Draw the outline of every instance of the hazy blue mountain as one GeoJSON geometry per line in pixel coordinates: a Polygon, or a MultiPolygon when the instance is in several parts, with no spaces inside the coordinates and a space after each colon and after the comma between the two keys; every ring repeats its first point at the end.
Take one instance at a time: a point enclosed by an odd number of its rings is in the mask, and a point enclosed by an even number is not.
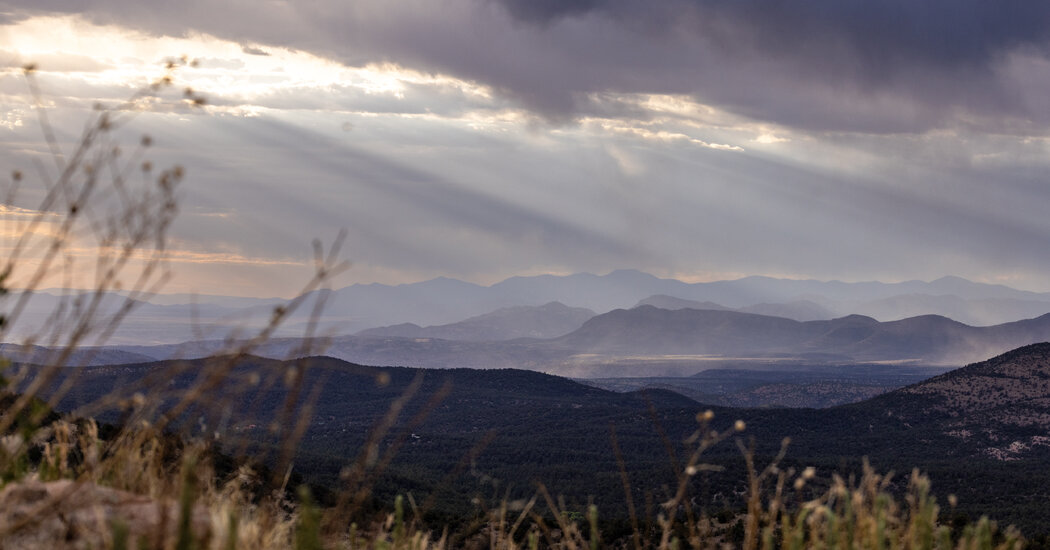
{"type": "MultiPolygon", "coordinates": [[[[748,308],[757,314],[788,313],[799,319],[829,318],[854,313],[850,306],[892,298],[904,306],[909,300],[893,298],[900,296],[935,296],[954,295],[965,301],[986,300],[970,307],[965,320],[978,324],[995,324],[980,315],[983,309],[999,313],[994,322],[1021,319],[1044,313],[1042,303],[1050,307],[1050,295],[1016,290],[1004,286],[975,283],[954,277],[945,277],[932,282],[912,281],[897,283],[865,282],[853,283],[749,277],[737,280],[690,284],[670,279],[663,279],[634,270],[618,270],[605,275],[579,274],[564,276],[545,275],[528,277],[514,277],[487,287],[445,279],[395,286],[357,285],[333,291],[329,308],[333,315],[343,315],[348,323],[365,328],[411,322],[421,326],[453,323],[503,307],[544,304],[552,301],[602,312],[631,307],[652,296],[662,295],[694,302],[709,302],[733,309],[748,308]]],[[[945,314],[960,310],[934,309],[939,302],[915,299],[928,305],[893,312],[888,301],[879,312],[879,319],[892,320],[920,314],[945,314]]]]}
{"type": "MultiPolygon", "coordinates": [[[[930,315],[883,323],[866,316],[854,315],[831,320],[799,322],[790,319],[729,311],[683,309],[671,310],[642,306],[629,310],[617,310],[591,318],[573,332],[554,339],[521,339],[495,342],[461,341],[415,336],[346,336],[317,341],[315,346],[304,348],[301,338],[275,338],[249,351],[258,355],[278,359],[321,354],[363,364],[442,368],[522,368],[578,377],[653,376],[687,376],[703,370],[741,363],[765,369],[802,361],[817,364],[843,364],[873,362],[895,362],[918,365],[961,365],[1023,345],[1050,340],[1050,315],[988,327],[969,326],[944,317],[930,315]]],[[[162,346],[121,346],[121,350],[158,359],[199,357],[229,349],[229,342],[214,340],[162,346]]]]}
{"type": "Polygon", "coordinates": [[[928,314],[941,315],[973,326],[986,326],[1041,316],[1050,312],[1050,302],[1042,299],[992,298],[967,299],[954,295],[913,294],[892,295],[874,300],[833,300],[821,295],[809,294],[787,302],[757,304],[738,308],[730,308],[708,301],[703,302],[663,295],[653,296],[640,301],[635,305],[651,305],[665,309],[680,309],[684,308],[733,310],[742,312],[784,317],[802,321],[828,319],[854,314],[869,316],[881,321],[890,321],[928,314]]]}
{"type": "Polygon", "coordinates": [[[285,299],[276,297],[265,298],[253,297],[230,296],[190,293],[173,293],[171,294],[157,294],[144,299],[149,303],[162,306],[175,306],[212,305],[235,309],[253,307],[272,307],[285,301],[285,299]]]}
{"type": "Polygon", "coordinates": [[[501,308],[495,311],[451,324],[423,327],[410,323],[370,329],[357,333],[357,336],[373,337],[390,336],[414,338],[437,338],[449,340],[480,341],[500,341],[521,338],[554,338],[576,330],[587,320],[595,315],[593,311],[583,308],[572,308],[558,302],[551,302],[541,306],[516,306],[501,308]]]}
{"type": "MultiPolygon", "coordinates": [[[[357,284],[330,292],[325,299],[326,305],[323,325],[330,331],[346,334],[366,329],[402,323],[414,323],[422,326],[452,323],[510,305],[526,305],[519,302],[507,303],[496,298],[483,286],[447,278],[438,278],[422,282],[390,286],[376,283],[368,284],[357,284]]],[[[292,323],[301,322],[311,313],[304,309],[292,318],[292,323]]]]}
{"type": "Polygon", "coordinates": [[[354,335],[358,337],[384,337],[407,338],[420,338],[429,337],[424,334],[428,329],[432,333],[445,327],[452,326],[455,324],[445,325],[440,325],[428,327],[422,327],[414,323],[402,323],[399,324],[363,330],[354,335]]]}
{"type": "Polygon", "coordinates": [[[802,355],[808,353],[834,354],[860,361],[911,360],[934,364],[962,364],[1028,344],[1050,340],[1050,315],[989,327],[973,327],[939,316],[930,315],[883,323],[871,318],[857,315],[832,320],[800,322],[787,319],[736,312],[686,309],[673,311],[643,306],[629,310],[617,310],[591,319],[578,330],[555,341],[580,353],[631,354],[708,354],[728,356],[765,355],[802,355]]]}
{"type": "MultiPolygon", "coordinates": [[[[601,312],[630,307],[651,297],[662,296],[688,303],[713,304],[741,311],[803,320],[826,319],[859,312],[885,322],[925,314],[943,315],[971,325],[989,325],[1037,316],[1050,311],[1050,294],[1034,293],[947,277],[930,282],[912,281],[897,283],[864,282],[852,283],[748,277],[738,280],[691,284],[631,270],[620,270],[604,275],[582,274],[555,276],[514,277],[487,287],[447,278],[400,285],[358,284],[309,296],[326,300],[323,314],[318,323],[321,334],[351,334],[367,329],[409,323],[423,327],[452,324],[502,308],[541,305],[556,301],[566,305],[601,312]]],[[[251,334],[269,320],[275,301],[267,299],[177,294],[152,296],[138,306],[108,342],[115,344],[159,344],[251,334]]],[[[38,293],[16,325],[18,332],[5,334],[6,341],[19,341],[49,325],[49,317],[61,298],[53,293],[38,293]]],[[[301,335],[312,323],[310,301],[286,319],[277,334],[281,336],[301,335]]],[[[114,309],[122,296],[107,297],[103,309],[114,309]]],[[[13,296],[0,303],[0,312],[12,308],[13,296]]]]}
{"type": "MultiPolygon", "coordinates": [[[[88,292],[59,290],[30,293],[17,317],[12,320],[2,338],[9,343],[22,343],[27,337],[42,345],[63,344],[50,339],[56,330],[63,334],[71,334],[71,327],[80,322],[85,312],[93,311],[91,328],[79,344],[86,346],[98,344],[121,345],[139,345],[173,343],[206,338],[225,338],[232,335],[243,335],[254,327],[261,327],[270,319],[272,309],[268,306],[258,306],[234,308],[210,303],[159,305],[142,299],[134,300],[118,292],[96,295],[88,292]],[[121,324],[103,341],[99,341],[99,336],[109,329],[108,320],[126,308],[121,324]]],[[[0,310],[9,316],[24,294],[15,293],[1,298],[0,310]]]]}
{"type": "Polygon", "coordinates": [[[701,302],[664,295],[654,295],[638,302],[635,306],[648,305],[662,309],[674,310],[679,309],[694,309],[728,311],[733,311],[778,317],[782,317],[799,321],[804,321],[830,319],[839,316],[830,310],[809,300],[799,300],[783,303],[762,303],[735,309],[726,307],[710,301],[701,302]]]}
{"type": "Polygon", "coordinates": [[[0,357],[15,363],[28,363],[44,365],[49,365],[57,363],[65,357],[63,364],[69,366],[107,365],[139,363],[156,360],[152,357],[117,348],[96,348],[88,347],[74,349],[66,355],[62,349],[31,345],[0,344],[0,357]]]}
{"type": "Polygon", "coordinates": [[[809,300],[796,300],[782,303],[762,303],[737,309],[741,312],[788,318],[799,321],[825,320],[840,316],[834,312],[809,300]]]}
{"type": "Polygon", "coordinates": [[[658,278],[652,275],[634,270],[617,270],[603,276],[593,275],[588,273],[565,276],[556,276],[546,275],[531,277],[514,277],[490,286],[492,292],[506,297],[519,296],[527,300],[544,302],[554,300],[570,305],[603,312],[618,308],[628,307],[646,296],[654,294],[678,295],[690,288],[689,284],[675,280],[658,278]]]}
{"type": "Polygon", "coordinates": [[[647,305],[627,310],[617,310],[591,318],[580,329],[556,340],[559,344],[580,353],[667,355],[691,354],[704,355],[734,355],[784,349],[806,339],[814,333],[814,328],[789,319],[728,311],[684,309],[667,311],[647,305]]]}
{"type": "Polygon", "coordinates": [[[849,311],[887,321],[928,314],[938,314],[967,324],[984,326],[1037,317],[1050,312],[1050,302],[1038,300],[1022,300],[1014,298],[988,298],[966,299],[951,295],[905,294],[859,303],[842,303],[834,305],[837,311],[849,311]]]}
{"type": "Polygon", "coordinates": [[[545,275],[530,277],[514,277],[487,287],[446,278],[439,278],[417,283],[392,286],[378,284],[354,285],[330,293],[326,308],[328,321],[326,325],[344,333],[397,324],[410,323],[422,326],[449,324],[488,313],[500,308],[518,306],[537,306],[555,301],[568,305],[602,312],[621,307],[628,307],[642,298],[651,294],[647,289],[664,287],[677,288],[688,286],[684,283],[660,279],[637,271],[616,271],[604,276],[581,274],[562,276],[545,275]]]}
{"type": "Polygon", "coordinates": [[[682,309],[716,310],[721,311],[732,311],[732,309],[713,302],[707,301],[703,302],[694,300],[689,300],[666,295],[653,295],[639,301],[634,307],[647,305],[663,309],[673,310],[682,309]]]}

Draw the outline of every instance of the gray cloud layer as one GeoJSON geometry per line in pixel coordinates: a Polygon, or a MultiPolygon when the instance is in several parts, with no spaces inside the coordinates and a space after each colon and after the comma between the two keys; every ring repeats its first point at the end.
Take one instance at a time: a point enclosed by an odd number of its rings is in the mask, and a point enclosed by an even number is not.
{"type": "Polygon", "coordinates": [[[548,118],[567,119],[588,111],[587,94],[605,91],[684,94],[760,119],[806,129],[888,132],[920,131],[963,123],[999,126],[1047,122],[1047,114],[1037,102],[1042,90],[1017,89],[1022,74],[1031,86],[1048,82],[1045,66],[1033,80],[1031,69],[1007,72],[1011,56],[1045,58],[1050,30],[1050,5],[1040,2],[937,1],[933,2],[836,0],[794,3],[765,0],[718,2],[710,0],[611,0],[537,1],[531,0],[359,1],[350,6],[334,0],[305,3],[189,0],[177,3],[128,0],[29,0],[4,3],[7,13],[80,12],[93,19],[178,36],[195,29],[244,43],[283,45],[331,56],[350,64],[389,60],[425,70],[436,70],[488,84],[548,118]]]}

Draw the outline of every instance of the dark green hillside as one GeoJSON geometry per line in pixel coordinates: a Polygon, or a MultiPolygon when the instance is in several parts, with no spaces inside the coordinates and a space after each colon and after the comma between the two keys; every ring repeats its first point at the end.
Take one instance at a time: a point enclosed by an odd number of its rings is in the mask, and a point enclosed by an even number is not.
{"type": "MultiPolygon", "coordinates": [[[[530,496],[540,481],[581,509],[590,496],[602,497],[612,511],[621,505],[623,491],[610,438],[610,426],[615,426],[627,462],[638,487],[656,489],[676,481],[665,448],[653,422],[666,423],[672,447],[681,452],[681,439],[696,427],[695,416],[703,407],[673,392],[654,390],[621,394],[582,385],[566,379],[529,371],[452,369],[444,370],[363,367],[324,357],[289,363],[250,357],[232,371],[211,399],[184,414],[180,425],[191,433],[218,429],[227,450],[247,449],[256,452],[275,443],[269,425],[276,418],[287,393],[281,380],[292,365],[305,366],[304,401],[317,390],[311,419],[299,445],[295,463],[296,470],[312,481],[330,486],[338,485],[340,472],[361,457],[372,430],[390,410],[393,403],[419,384],[378,446],[380,461],[391,448],[393,460],[378,479],[376,496],[386,502],[397,493],[412,490],[419,499],[437,492],[442,516],[469,517],[475,496],[501,498],[506,487],[514,497],[530,496]],[[259,386],[246,385],[254,375],[261,381],[259,386]],[[277,381],[273,387],[263,390],[270,379],[277,381]]],[[[137,392],[182,394],[198,377],[204,361],[166,362],[77,369],[76,388],[59,406],[68,410],[96,402],[115,388],[125,397],[137,392]]],[[[106,420],[120,421],[120,414],[114,411],[99,415],[106,420]]],[[[719,414],[722,427],[732,424],[730,415],[719,414]]],[[[170,408],[174,401],[164,399],[159,408],[170,408]]]]}
{"type": "MultiPolygon", "coordinates": [[[[610,433],[614,428],[636,502],[660,502],[675,481],[672,454],[680,460],[686,451],[685,439],[697,428],[696,414],[708,408],[669,391],[616,393],[578,384],[567,379],[521,370],[435,370],[365,367],[329,358],[312,358],[298,363],[249,358],[233,370],[212,397],[180,418],[184,430],[210,433],[217,428],[227,450],[247,449],[256,452],[272,447],[278,437],[269,429],[288,393],[283,381],[290,368],[304,368],[305,378],[299,403],[311,402],[312,410],[295,458],[295,470],[316,483],[338,488],[341,471],[359,462],[375,481],[373,497],[388,503],[396,493],[411,492],[418,502],[429,501],[428,516],[436,521],[462,521],[487,501],[530,497],[539,481],[564,498],[571,510],[582,511],[590,498],[601,504],[603,517],[612,521],[625,517],[624,491],[610,433]],[[368,454],[366,442],[396,401],[402,404],[399,413],[368,454]]],[[[865,455],[879,471],[895,470],[901,480],[915,467],[928,472],[939,495],[958,494],[960,505],[955,512],[975,517],[985,513],[1034,533],[1046,531],[1043,506],[1050,491],[1050,456],[1045,452],[1046,382],[1050,382],[1050,343],[1028,347],[861,403],[827,409],[715,409],[714,428],[728,430],[738,418],[747,423],[743,441],[755,440],[760,465],[776,453],[784,436],[792,438],[785,467],[815,466],[821,476],[856,474],[865,455]]],[[[126,395],[172,390],[180,393],[195,380],[204,364],[195,360],[172,372],[173,362],[80,369],[75,392],[62,402],[63,409],[94,401],[117,386],[126,395]]],[[[705,459],[726,469],[697,476],[695,489],[711,511],[738,507],[745,477],[741,455],[731,440],[707,452],[705,459]]],[[[171,401],[154,401],[162,409],[172,406],[171,401]]]]}
{"type": "Polygon", "coordinates": [[[726,368],[711,368],[687,377],[664,376],[576,379],[582,383],[620,392],[648,388],[660,388],[680,393],[700,403],[739,408],[825,408],[862,401],[893,390],[916,383],[947,371],[947,367],[935,367],[889,364],[845,364],[822,363],[816,364],[783,360],[764,364],[736,364],[726,361],[726,368]]]}
{"type": "Polygon", "coordinates": [[[855,407],[870,413],[880,410],[898,422],[911,425],[920,425],[933,432],[956,441],[973,454],[983,455],[1005,461],[1036,457],[1050,458],[1050,342],[1023,347],[980,363],[972,364],[871,400],[855,407]]]}

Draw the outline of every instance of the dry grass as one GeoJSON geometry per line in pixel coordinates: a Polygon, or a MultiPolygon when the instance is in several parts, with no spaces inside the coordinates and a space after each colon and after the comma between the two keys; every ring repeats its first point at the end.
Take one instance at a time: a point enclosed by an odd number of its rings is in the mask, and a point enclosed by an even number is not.
{"type": "MultiPolygon", "coordinates": [[[[34,512],[12,523],[9,515],[0,522],[0,540],[18,541],[21,533],[53,527],[52,517],[79,490],[102,486],[149,497],[141,506],[169,510],[169,521],[119,528],[121,517],[107,517],[105,522],[79,527],[78,539],[108,548],[168,548],[251,549],[386,548],[412,549],[451,548],[449,533],[438,534],[422,529],[400,496],[388,516],[370,525],[328,533],[321,527],[337,509],[319,510],[302,490],[296,503],[279,490],[259,498],[251,488],[264,480],[246,466],[224,481],[215,475],[203,445],[194,442],[173,450],[170,439],[147,427],[124,432],[115,440],[101,440],[92,421],[71,424],[61,419],[35,435],[43,453],[35,466],[3,472],[9,486],[40,481],[74,480],[48,499],[33,504],[34,512]]],[[[504,502],[491,512],[481,530],[461,544],[482,548],[556,548],[568,550],[614,546],[663,549],[740,547],[745,549],[804,548],[1000,549],[1021,548],[1024,542],[1016,531],[997,532],[995,524],[984,518],[954,536],[949,527],[939,524],[940,507],[929,492],[929,479],[913,471],[905,498],[894,498],[888,491],[889,479],[867,468],[854,484],[834,475],[829,488],[814,499],[792,503],[785,497],[787,486],[798,490],[815,479],[811,469],[799,472],[779,470],[777,460],[759,469],[745,450],[750,473],[747,512],[740,517],[744,530],[742,541],[729,541],[726,528],[716,529],[713,518],[692,515],[686,505],[690,478],[706,466],[701,461],[703,450],[732,434],[708,432],[703,424],[697,433],[706,433],[680,471],[681,482],[674,497],[662,505],[658,533],[635,533],[629,540],[611,541],[601,539],[597,506],[592,506],[583,521],[573,521],[545,487],[524,504],[504,502]],[[535,503],[542,500],[552,514],[540,514],[535,503]]],[[[25,463],[8,455],[5,464],[25,463]]]]}

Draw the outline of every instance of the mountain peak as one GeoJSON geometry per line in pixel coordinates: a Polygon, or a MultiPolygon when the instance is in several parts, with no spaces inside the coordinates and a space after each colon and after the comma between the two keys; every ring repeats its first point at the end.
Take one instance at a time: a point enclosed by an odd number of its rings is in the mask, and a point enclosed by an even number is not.
{"type": "Polygon", "coordinates": [[[931,284],[946,283],[963,283],[976,284],[969,280],[958,276],[950,275],[946,275],[932,281],[931,280],[931,284]]]}
{"type": "Polygon", "coordinates": [[[604,277],[615,279],[638,281],[650,281],[659,280],[659,278],[653,275],[636,269],[618,269],[609,273],[604,277]]]}
{"type": "Polygon", "coordinates": [[[878,320],[868,316],[857,314],[851,314],[840,318],[834,319],[834,321],[845,323],[851,323],[870,324],[874,325],[881,324],[878,320]]]}

